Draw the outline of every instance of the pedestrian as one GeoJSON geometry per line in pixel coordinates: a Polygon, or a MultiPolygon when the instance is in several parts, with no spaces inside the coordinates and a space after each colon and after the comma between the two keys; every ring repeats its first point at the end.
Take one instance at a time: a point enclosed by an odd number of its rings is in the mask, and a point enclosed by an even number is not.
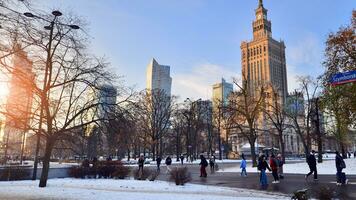
{"type": "Polygon", "coordinates": [[[203,155],[200,155],[200,157],[201,161],[199,165],[200,165],[200,177],[207,177],[206,168],[208,165],[208,163],[206,159],[203,155]]]}
{"type": "Polygon", "coordinates": [[[348,158],[351,158],[351,154],[352,153],[348,152],[348,158]]]}
{"type": "Polygon", "coordinates": [[[281,155],[282,154],[278,154],[277,156],[278,170],[278,174],[280,179],[284,179],[283,170],[283,166],[284,164],[283,159],[281,155]]]}
{"type": "Polygon", "coordinates": [[[165,161],[165,162],[167,169],[166,174],[167,172],[167,174],[171,171],[170,166],[172,163],[172,158],[171,160],[170,156],[168,156],[165,161]]]}
{"type": "Polygon", "coordinates": [[[245,176],[247,176],[246,167],[247,165],[244,154],[242,154],[241,158],[242,156],[242,158],[240,166],[241,172],[241,176],[247,177],[245,176]]]}
{"type": "Polygon", "coordinates": [[[354,158],[356,158],[356,151],[354,151],[354,158]]]}
{"type": "Polygon", "coordinates": [[[215,163],[212,155],[209,160],[210,169],[211,173],[214,173],[215,171],[215,163]]]}
{"type": "Polygon", "coordinates": [[[279,183],[278,168],[278,166],[277,159],[276,159],[274,154],[273,154],[270,156],[270,160],[269,161],[270,167],[272,171],[272,173],[274,180],[272,183],[279,183]]]}
{"type": "Polygon", "coordinates": [[[309,173],[305,175],[305,179],[307,180],[307,179],[310,175],[314,173],[314,181],[317,181],[318,180],[317,173],[317,166],[316,159],[314,153],[315,155],[315,151],[313,149],[309,156],[308,154],[307,161],[310,171],[309,173]]]}
{"type": "Polygon", "coordinates": [[[341,171],[345,168],[346,168],[346,165],[344,160],[341,155],[340,155],[338,151],[336,151],[335,164],[336,164],[337,174],[336,172],[337,180],[337,185],[347,184],[348,183],[348,179],[346,179],[346,174],[341,171]]]}
{"type": "Polygon", "coordinates": [[[265,155],[263,155],[259,158],[258,167],[257,165],[259,172],[260,170],[260,184],[263,188],[264,187],[268,185],[268,181],[266,173],[267,168],[270,172],[271,170],[271,169],[266,161],[266,159],[265,155]]]}
{"type": "Polygon", "coordinates": [[[157,165],[157,172],[160,172],[161,159],[162,161],[161,157],[157,157],[156,161],[157,165]]]}
{"type": "Polygon", "coordinates": [[[144,160],[145,160],[143,155],[141,155],[138,160],[139,171],[138,169],[139,177],[141,178],[143,174],[144,160]]]}
{"type": "Polygon", "coordinates": [[[184,156],[182,154],[180,157],[181,165],[183,165],[184,160],[184,156]]]}

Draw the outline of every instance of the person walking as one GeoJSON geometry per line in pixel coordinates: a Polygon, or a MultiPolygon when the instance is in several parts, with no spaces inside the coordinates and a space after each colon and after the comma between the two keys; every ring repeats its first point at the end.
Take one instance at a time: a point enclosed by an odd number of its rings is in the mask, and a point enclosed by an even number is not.
{"type": "Polygon", "coordinates": [[[160,172],[161,159],[162,161],[161,157],[157,157],[156,161],[157,165],[157,172],[160,172]]]}
{"type": "Polygon", "coordinates": [[[165,161],[165,162],[167,169],[166,173],[168,174],[171,170],[170,167],[172,163],[172,158],[171,160],[170,156],[168,156],[165,161]]]}
{"type": "Polygon", "coordinates": [[[338,151],[336,151],[336,153],[335,162],[337,171],[336,175],[337,179],[337,185],[347,184],[348,183],[348,179],[346,179],[346,174],[341,171],[345,168],[346,168],[346,165],[344,160],[341,155],[340,155],[338,151]]]}
{"type": "Polygon", "coordinates": [[[184,160],[184,156],[182,154],[180,157],[181,165],[183,165],[184,160]]]}
{"type": "Polygon", "coordinates": [[[354,158],[356,158],[356,151],[354,151],[354,158]]]}
{"type": "Polygon", "coordinates": [[[200,165],[200,177],[207,177],[206,168],[208,165],[208,163],[206,159],[203,155],[200,155],[200,157],[201,161],[199,165],[200,165]]]}
{"type": "Polygon", "coordinates": [[[246,169],[247,163],[245,159],[245,157],[243,153],[241,157],[242,157],[242,158],[240,166],[241,172],[241,176],[242,176],[246,177],[247,175],[246,169]]]}
{"type": "Polygon", "coordinates": [[[138,169],[139,177],[141,178],[143,174],[144,160],[145,160],[143,155],[141,155],[138,160],[139,171],[138,169]]]}
{"type": "Polygon", "coordinates": [[[264,187],[268,185],[268,181],[266,173],[267,168],[270,172],[271,170],[267,162],[266,163],[266,159],[265,155],[261,155],[259,159],[258,166],[257,165],[259,172],[260,170],[260,184],[263,188],[264,187]]]}
{"type": "Polygon", "coordinates": [[[209,160],[210,169],[211,173],[214,173],[215,171],[215,163],[213,157],[211,156],[209,160]]]}
{"type": "Polygon", "coordinates": [[[314,181],[317,181],[318,180],[317,171],[317,166],[316,159],[314,153],[315,155],[315,151],[313,149],[309,156],[308,154],[307,161],[310,171],[309,173],[305,175],[305,179],[307,180],[310,175],[314,173],[314,181]]]}
{"type": "Polygon", "coordinates": [[[273,154],[270,156],[270,160],[269,161],[270,167],[272,171],[272,173],[274,180],[272,183],[279,183],[278,168],[278,166],[277,159],[276,159],[274,154],[273,154]]]}
{"type": "Polygon", "coordinates": [[[283,166],[284,164],[281,154],[278,154],[277,156],[278,172],[279,179],[284,179],[283,170],[283,166]]]}

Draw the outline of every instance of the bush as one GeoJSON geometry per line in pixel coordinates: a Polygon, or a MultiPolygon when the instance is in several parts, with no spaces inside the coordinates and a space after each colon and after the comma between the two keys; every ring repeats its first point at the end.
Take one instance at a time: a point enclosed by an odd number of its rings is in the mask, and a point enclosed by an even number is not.
{"type": "Polygon", "coordinates": [[[2,170],[0,176],[0,180],[3,181],[23,180],[29,179],[30,177],[30,170],[22,167],[17,167],[13,166],[11,167],[7,167],[2,170]]]}
{"type": "Polygon", "coordinates": [[[175,182],[176,185],[184,185],[186,183],[191,181],[191,175],[188,171],[188,168],[186,167],[175,167],[177,168],[173,168],[170,172],[170,176],[169,180],[173,182],[175,182]]]}
{"type": "Polygon", "coordinates": [[[333,197],[333,190],[330,188],[325,186],[321,186],[321,188],[320,186],[316,193],[316,198],[322,200],[331,200],[333,197]]]}
{"type": "Polygon", "coordinates": [[[150,179],[149,177],[149,181],[156,181],[154,180],[158,177],[159,173],[160,172],[154,171],[151,173],[150,179]]]}
{"type": "Polygon", "coordinates": [[[301,189],[303,190],[298,190],[294,192],[294,194],[291,199],[298,200],[308,200],[309,198],[308,199],[308,195],[307,193],[308,189],[301,189]]]}
{"type": "Polygon", "coordinates": [[[69,170],[69,175],[70,177],[79,178],[83,178],[87,175],[84,172],[84,168],[82,167],[76,166],[72,166],[69,170]]]}
{"type": "Polygon", "coordinates": [[[126,166],[122,165],[121,166],[117,166],[115,170],[112,174],[113,177],[116,178],[121,179],[125,179],[130,173],[130,168],[126,166]]]}
{"type": "Polygon", "coordinates": [[[138,167],[137,170],[136,168],[133,174],[135,180],[146,180],[150,175],[151,177],[152,172],[149,168],[145,168],[144,166],[143,171],[143,173],[139,172],[139,171],[138,167]]]}

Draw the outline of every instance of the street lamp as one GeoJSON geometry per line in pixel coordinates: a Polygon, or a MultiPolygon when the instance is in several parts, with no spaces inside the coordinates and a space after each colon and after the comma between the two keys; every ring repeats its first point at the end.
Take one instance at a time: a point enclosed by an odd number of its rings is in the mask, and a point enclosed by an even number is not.
{"type": "MultiPolygon", "coordinates": [[[[48,72],[52,64],[52,51],[51,53],[53,39],[54,25],[57,24],[62,26],[66,26],[72,29],[76,30],[80,28],[78,25],[69,24],[65,24],[57,22],[56,23],[57,17],[62,16],[61,12],[57,10],[51,12],[54,17],[52,21],[50,21],[50,25],[44,26],[44,29],[50,31],[49,35],[48,48],[46,49],[47,53],[45,72],[45,74],[43,84],[43,91],[40,95],[41,100],[40,102],[40,106],[39,127],[39,132],[37,133],[37,137],[35,154],[34,167],[33,173],[32,180],[36,180],[37,174],[38,162],[38,158],[40,142],[40,131],[42,131],[43,113],[43,109],[44,103],[47,97],[46,92],[44,91],[49,91],[49,88],[47,88],[48,76],[49,72],[48,72]]],[[[29,12],[25,12],[24,15],[25,16],[29,18],[36,18],[48,22],[48,20],[41,17],[33,14],[29,12]]]]}

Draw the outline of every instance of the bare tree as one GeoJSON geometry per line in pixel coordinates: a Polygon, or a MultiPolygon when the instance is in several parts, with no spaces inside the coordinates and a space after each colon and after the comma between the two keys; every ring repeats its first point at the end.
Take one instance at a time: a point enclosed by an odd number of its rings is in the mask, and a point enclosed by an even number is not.
{"type": "MultiPolygon", "coordinates": [[[[271,87],[271,91],[272,95],[271,96],[267,96],[266,103],[264,111],[264,113],[271,126],[277,131],[277,134],[280,146],[283,162],[285,162],[285,147],[284,134],[284,130],[288,127],[287,124],[287,117],[285,109],[285,106],[279,92],[272,86],[271,87]]],[[[272,133],[274,132],[273,130],[272,133]]]]}
{"type": "MultiPolygon", "coordinates": [[[[107,119],[95,117],[85,120],[85,116],[95,108],[101,105],[95,95],[89,95],[98,91],[102,84],[112,81],[115,77],[107,71],[106,64],[100,60],[91,58],[86,52],[86,35],[81,31],[71,31],[80,27],[72,24],[82,24],[78,18],[72,16],[64,17],[58,17],[62,14],[56,10],[50,15],[45,13],[29,14],[25,15],[30,19],[22,18],[22,14],[12,11],[14,17],[6,16],[9,20],[2,20],[1,22],[4,28],[3,32],[6,34],[1,36],[11,38],[15,36],[20,39],[20,42],[28,53],[33,62],[33,67],[32,71],[36,74],[35,80],[31,86],[35,95],[35,102],[38,102],[39,108],[34,115],[33,121],[37,122],[38,127],[30,127],[38,136],[38,138],[43,137],[45,141],[45,151],[43,157],[43,167],[39,187],[45,187],[47,182],[49,167],[49,163],[53,149],[57,141],[67,138],[73,131],[77,130],[86,125],[107,119]],[[43,23],[51,23],[43,29],[43,23]]],[[[7,63],[7,57],[1,58],[1,66],[2,70],[12,71],[12,66],[7,63]]]]}
{"type": "Polygon", "coordinates": [[[239,90],[232,93],[229,104],[229,109],[234,111],[235,115],[234,119],[236,128],[239,130],[239,134],[249,142],[251,150],[252,163],[254,167],[257,166],[255,147],[255,143],[258,136],[258,121],[263,111],[263,105],[265,101],[265,90],[262,85],[257,91],[252,91],[248,81],[244,80],[242,86],[235,78],[234,83],[239,90]]]}
{"type": "Polygon", "coordinates": [[[155,160],[156,156],[162,152],[159,148],[163,149],[161,144],[160,146],[160,141],[168,131],[170,124],[170,120],[174,104],[174,97],[168,96],[164,90],[159,89],[155,89],[150,91],[146,90],[142,91],[139,95],[136,102],[133,103],[135,110],[135,115],[141,126],[140,130],[146,135],[145,140],[149,143],[151,147],[151,151],[153,155],[153,160],[155,160]]]}
{"type": "MultiPolygon", "coordinates": [[[[318,97],[318,92],[319,84],[317,80],[315,80],[309,76],[298,77],[298,81],[300,84],[300,91],[295,90],[294,96],[295,97],[291,96],[292,105],[294,105],[293,108],[289,108],[287,114],[289,122],[290,120],[289,126],[292,127],[297,134],[300,138],[302,142],[304,149],[305,154],[308,155],[310,152],[312,144],[313,133],[312,130],[312,124],[311,124],[313,116],[313,103],[314,99],[318,97]]],[[[323,145],[319,145],[320,147],[323,145]]]]}

